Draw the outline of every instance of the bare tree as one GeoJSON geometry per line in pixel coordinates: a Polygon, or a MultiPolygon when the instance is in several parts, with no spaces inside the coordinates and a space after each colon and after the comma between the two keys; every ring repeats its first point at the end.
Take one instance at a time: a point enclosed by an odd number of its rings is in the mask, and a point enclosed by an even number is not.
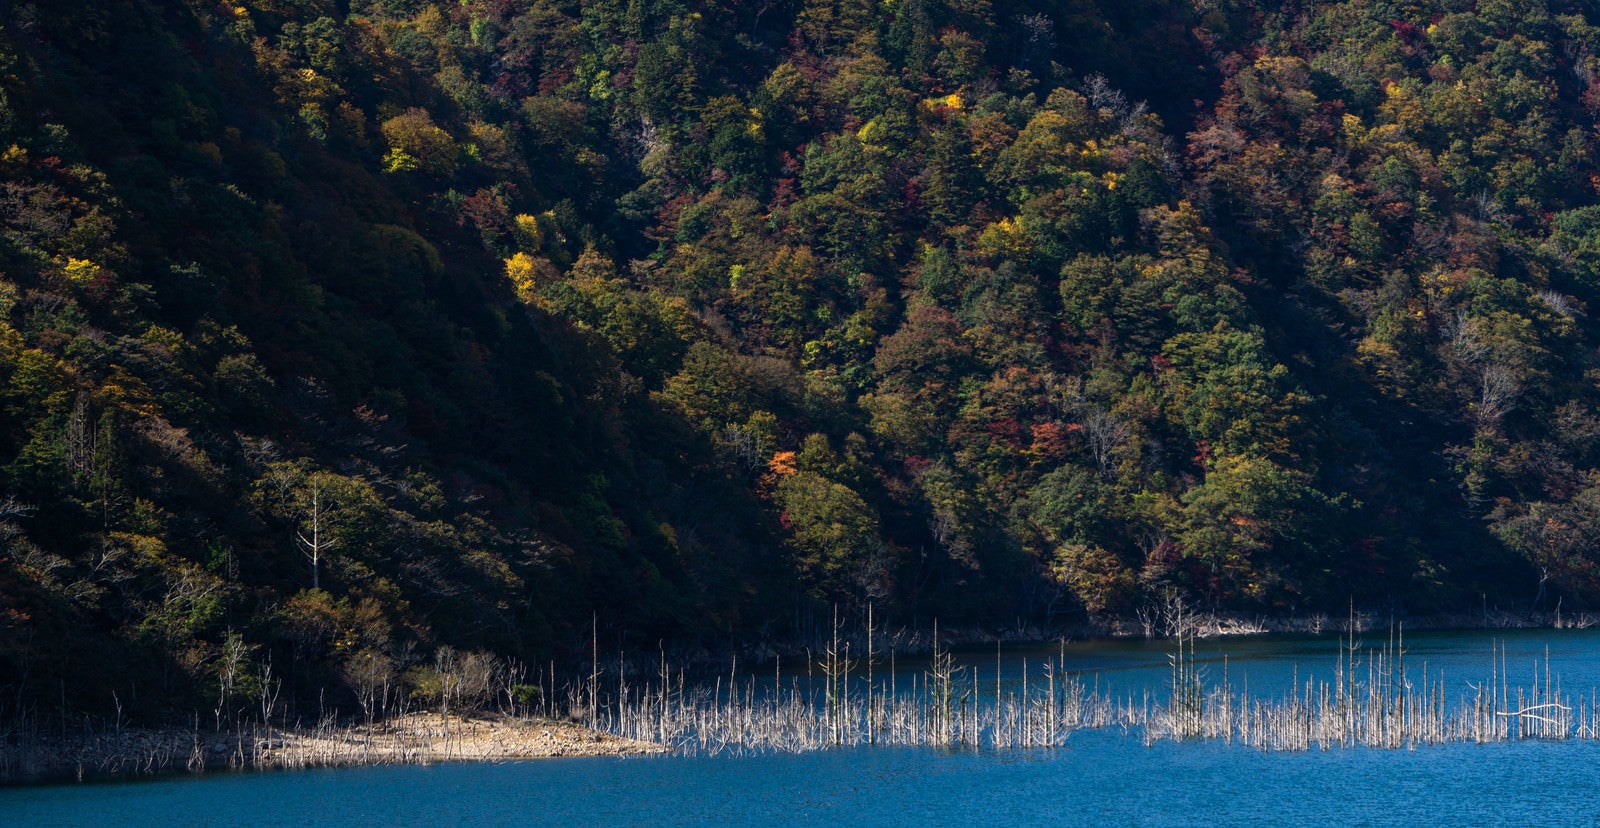
{"type": "Polygon", "coordinates": [[[474,651],[460,658],[457,662],[455,688],[458,706],[466,710],[480,710],[486,705],[494,693],[504,666],[495,656],[488,652],[474,651]]]}
{"type": "Polygon", "coordinates": [[[1456,314],[1445,319],[1440,332],[1448,339],[1452,354],[1463,362],[1471,364],[1482,362],[1490,353],[1489,345],[1481,335],[1480,325],[1464,310],[1459,310],[1456,314]]]}
{"type": "Polygon", "coordinates": [[[1117,455],[1134,435],[1134,431],[1128,422],[1091,400],[1080,377],[1071,377],[1051,389],[1054,403],[1060,412],[1075,416],[1082,425],[1100,474],[1104,477],[1110,476],[1117,455]]]}
{"type": "Polygon", "coordinates": [[[23,530],[13,519],[28,517],[36,512],[36,507],[17,501],[14,497],[6,496],[0,503],[0,541],[8,540],[23,535],[23,530]]]}
{"type": "Polygon", "coordinates": [[[1133,434],[1131,427],[1124,421],[1109,412],[1091,405],[1083,416],[1082,421],[1098,469],[1102,476],[1108,476],[1117,452],[1123,447],[1133,434]]]}
{"type": "Polygon", "coordinates": [[[729,425],[724,430],[722,437],[722,444],[735,460],[748,471],[754,471],[762,465],[762,453],[757,434],[739,425],[729,425]]]}
{"type": "Polygon", "coordinates": [[[320,474],[312,474],[307,482],[309,499],[305,508],[303,525],[295,534],[303,553],[311,564],[314,589],[320,588],[320,565],[325,555],[337,545],[337,539],[329,535],[329,503],[324,491],[325,482],[320,474]]]}
{"type": "Polygon", "coordinates": [[[259,666],[258,683],[260,689],[259,701],[261,713],[261,724],[270,725],[276,714],[278,700],[282,685],[282,681],[272,675],[272,669],[270,660],[262,662],[259,666]]]}
{"type": "Polygon", "coordinates": [[[1448,340],[1451,355],[1461,363],[1469,373],[1476,373],[1478,381],[1477,393],[1474,402],[1474,417],[1479,428],[1492,428],[1512,409],[1522,389],[1516,369],[1496,359],[1495,350],[1478,320],[1462,310],[1446,320],[1442,332],[1448,340]]]}
{"type": "Polygon", "coordinates": [[[502,712],[509,715],[528,715],[527,705],[535,698],[538,691],[534,685],[527,684],[528,670],[526,665],[515,659],[509,659],[500,665],[496,672],[496,694],[503,706],[502,712]]]}
{"type": "Polygon", "coordinates": [[[1491,427],[1513,408],[1521,389],[1515,371],[1506,365],[1496,363],[1484,366],[1480,379],[1480,392],[1476,413],[1476,417],[1479,427],[1491,427]]]}
{"type": "Polygon", "coordinates": [[[380,704],[386,707],[389,689],[396,679],[397,673],[395,662],[390,656],[376,649],[365,648],[349,657],[341,666],[342,678],[355,691],[369,729],[377,714],[380,704]]]}
{"type": "Polygon", "coordinates": [[[236,686],[244,668],[247,664],[251,649],[240,635],[230,630],[223,644],[214,669],[218,680],[218,695],[214,714],[217,730],[221,732],[224,713],[230,713],[229,708],[236,686]]]}
{"type": "Polygon", "coordinates": [[[1553,290],[1546,289],[1537,292],[1535,296],[1553,312],[1564,317],[1571,318],[1585,315],[1581,306],[1576,300],[1571,297],[1553,290]]]}

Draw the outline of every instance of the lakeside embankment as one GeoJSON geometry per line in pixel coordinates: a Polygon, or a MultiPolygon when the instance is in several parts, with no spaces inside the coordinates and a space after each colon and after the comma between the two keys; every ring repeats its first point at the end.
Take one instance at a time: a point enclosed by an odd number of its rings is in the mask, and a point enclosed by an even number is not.
{"type": "Polygon", "coordinates": [[[664,752],[659,745],[610,735],[565,721],[478,714],[443,717],[435,713],[416,713],[368,725],[298,729],[248,727],[235,731],[127,728],[61,734],[11,733],[0,739],[0,785],[235,769],[264,770],[390,764],[422,764],[459,761],[507,761],[545,758],[635,755],[664,752]]]}

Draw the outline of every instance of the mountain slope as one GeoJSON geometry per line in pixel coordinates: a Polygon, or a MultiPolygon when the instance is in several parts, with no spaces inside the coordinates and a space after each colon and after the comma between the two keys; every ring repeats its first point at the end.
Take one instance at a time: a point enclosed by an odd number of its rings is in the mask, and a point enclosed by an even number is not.
{"type": "Polygon", "coordinates": [[[253,0],[223,3],[24,3],[0,34],[0,520],[0,686],[9,704],[187,710],[271,664],[297,704],[357,704],[376,683],[425,690],[438,653],[480,651],[531,663],[583,655],[593,634],[622,648],[669,639],[686,648],[804,635],[825,606],[874,607],[894,619],[1056,624],[1122,616],[1176,598],[1208,608],[1285,615],[1374,607],[1403,611],[1587,608],[1600,588],[1593,546],[1600,520],[1595,303],[1600,225],[1596,12],[1566,0],[1295,3],[1233,2],[644,2],[253,0]]]}

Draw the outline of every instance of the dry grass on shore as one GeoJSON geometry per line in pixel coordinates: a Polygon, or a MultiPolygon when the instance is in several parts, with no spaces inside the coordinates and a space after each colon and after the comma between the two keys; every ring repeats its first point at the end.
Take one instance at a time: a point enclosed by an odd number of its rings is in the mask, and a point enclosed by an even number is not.
{"type": "Polygon", "coordinates": [[[317,728],[293,729],[248,726],[234,731],[129,728],[61,734],[13,732],[0,739],[0,784],[228,769],[289,769],[388,764],[421,764],[456,761],[508,761],[558,757],[619,756],[662,752],[661,746],[598,732],[569,722],[495,715],[441,716],[436,713],[414,713],[366,726],[336,727],[329,722],[317,728]]]}
{"type": "Polygon", "coordinates": [[[613,756],[663,752],[659,745],[598,732],[572,723],[498,716],[444,717],[430,713],[412,713],[368,728],[360,726],[331,731],[322,730],[284,734],[257,752],[255,764],[260,767],[291,767],[372,764],[513,760],[558,757],[613,756]]]}

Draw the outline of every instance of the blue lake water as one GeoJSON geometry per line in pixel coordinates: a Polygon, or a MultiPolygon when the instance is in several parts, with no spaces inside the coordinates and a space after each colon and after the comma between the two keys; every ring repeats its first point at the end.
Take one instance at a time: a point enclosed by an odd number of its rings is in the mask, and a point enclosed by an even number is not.
{"type": "MultiPolygon", "coordinates": [[[[798,754],[552,760],[492,765],[457,764],[176,777],[150,781],[0,790],[0,825],[195,825],[808,825],[819,824],[1156,825],[1315,824],[1600,825],[1600,743],[1585,740],[1421,747],[1413,750],[1338,749],[1297,753],[1267,753],[1225,743],[1159,742],[1147,748],[1137,736],[1114,729],[1075,732],[1063,748],[1014,751],[854,748],[798,754]]],[[[1444,671],[1446,685],[1465,692],[1488,673],[1491,647],[1502,647],[1513,685],[1544,681],[1545,648],[1565,690],[1575,694],[1600,685],[1600,630],[1406,635],[1407,670],[1444,671]]],[[[1309,675],[1329,679],[1339,645],[1329,637],[1236,639],[1199,643],[1195,656],[1216,679],[1224,668],[1235,687],[1248,681],[1254,695],[1267,695],[1309,675]]],[[[1068,644],[1068,668],[1095,670],[1102,685],[1137,693],[1150,683],[1158,692],[1168,675],[1166,646],[1138,642],[1068,644]]],[[[1020,681],[1023,657],[1035,663],[1057,649],[1005,652],[1001,681],[1020,681]]],[[[994,655],[966,653],[974,669],[993,681],[994,655]]]]}

